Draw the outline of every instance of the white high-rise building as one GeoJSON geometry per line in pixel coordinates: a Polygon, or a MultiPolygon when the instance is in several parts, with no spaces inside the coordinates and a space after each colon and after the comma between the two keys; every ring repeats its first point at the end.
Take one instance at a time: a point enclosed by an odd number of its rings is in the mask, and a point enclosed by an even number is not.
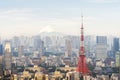
{"type": "Polygon", "coordinates": [[[99,59],[103,59],[103,61],[106,57],[107,59],[107,37],[105,36],[97,36],[96,39],[96,58],[99,59]]]}
{"type": "Polygon", "coordinates": [[[6,41],[4,49],[4,62],[5,70],[11,70],[12,57],[11,49],[11,45],[9,41],[6,41]]]}

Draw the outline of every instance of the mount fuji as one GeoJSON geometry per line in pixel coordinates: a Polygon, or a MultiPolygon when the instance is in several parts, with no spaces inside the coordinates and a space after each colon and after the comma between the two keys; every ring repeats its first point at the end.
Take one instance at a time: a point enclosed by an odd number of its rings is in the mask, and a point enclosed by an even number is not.
{"type": "Polygon", "coordinates": [[[66,35],[60,32],[58,32],[50,26],[46,26],[45,28],[41,29],[39,33],[41,37],[50,36],[60,36],[61,37],[66,35]]]}

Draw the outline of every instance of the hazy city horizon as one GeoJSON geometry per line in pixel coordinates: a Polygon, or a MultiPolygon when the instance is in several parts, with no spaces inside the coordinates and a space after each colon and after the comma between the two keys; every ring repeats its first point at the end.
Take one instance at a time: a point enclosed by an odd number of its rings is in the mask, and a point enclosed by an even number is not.
{"type": "MultiPolygon", "coordinates": [[[[80,28],[79,28],[79,32],[76,33],[76,34],[71,34],[66,32],[61,32],[54,29],[54,28],[51,27],[51,26],[46,26],[46,27],[40,29],[40,31],[33,34],[28,34],[28,33],[21,32],[20,34],[16,34],[15,32],[14,34],[11,34],[10,35],[9,34],[5,36],[0,36],[1,40],[3,40],[3,39],[10,39],[14,37],[26,36],[27,37],[37,36],[38,34],[39,36],[44,36],[44,34],[46,34],[46,36],[49,36],[49,34],[53,34],[54,35],[56,34],[56,36],[59,36],[57,35],[59,33],[59,35],[64,35],[64,36],[80,36],[80,28]],[[11,36],[10,36],[11,35],[11,36]]],[[[89,34],[85,32],[85,36],[107,36],[107,37],[120,37],[120,35],[114,35],[114,34],[96,34],[97,33],[89,34]]],[[[65,28],[66,29],[66,28],[65,28]]]]}
{"type": "Polygon", "coordinates": [[[81,21],[81,13],[82,13],[84,17],[84,21],[85,33],[87,35],[110,35],[119,36],[120,34],[119,30],[120,22],[119,24],[120,19],[120,15],[119,17],[120,12],[119,9],[120,9],[119,5],[120,1],[118,0],[79,0],[73,1],[65,0],[67,1],[62,0],[60,1],[50,0],[52,1],[47,0],[43,1],[35,0],[36,1],[28,0],[12,0],[8,1],[0,1],[0,28],[1,26],[0,32],[0,36],[5,38],[8,37],[22,35],[33,35],[39,33],[41,29],[42,29],[45,27],[50,26],[58,32],[71,35],[79,35],[80,31],[81,21]]]}

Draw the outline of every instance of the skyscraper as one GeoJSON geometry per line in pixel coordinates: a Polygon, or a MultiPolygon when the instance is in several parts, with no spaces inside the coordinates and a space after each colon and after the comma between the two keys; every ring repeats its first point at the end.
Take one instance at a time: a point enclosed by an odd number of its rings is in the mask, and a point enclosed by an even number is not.
{"type": "Polygon", "coordinates": [[[35,36],[34,40],[34,44],[35,50],[39,52],[39,56],[42,55],[43,55],[44,51],[44,43],[41,39],[40,36],[35,36]]]}
{"type": "Polygon", "coordinates": [[[107,37],[105,36],[97,36],[96,39],[96,43],[99,44],[107,44],[107,37]]]}
{"type": "Polygon", "coordinates": [[[19,37],[15,36],[14,38],[13,36],[12,43],[12,47],[14,48],[18,48],[19,44],[20,46],[20,41],[19,37]]]}
{"type": "Polygon", "coordinates": [[[44,39],[44,45],[45,47],[49,47],[52,43],[51,37],[46,36],[44,39]]]}
{"type": "Polygon", "coordinates": [[[11,71],[11,67],[12,59],[11,46],[11,45],[9,41],[7,41],[5,42],[4,53],[4,66],[5,70],[10,71],[11,71]]]}
{"type": "Polygon", "coordinates": [[[94,53],[94,45],[96,44],[95,41],[95,37],[93,36],[88,35],[86,36],[85,37],[85,43],[84,41],[85,46],[85,50],[86,56],[92,57],[92,53],[94,53]]]}
{"type": "Polygon", "coordinates": [[[0,76],[4,75],[3,74],[3,46],[4,45],[0,44],[0,76]]]}
{"type": "Polygon", "coordinates": [[[18,54],[19,58],[22,57],[22,56],[24,52],[24,46],[19,46],[18,49],[18,54]]]}
{"type": "Polygon", "coordinates": [[[72,41],[70,39],[66,39],[66,43],[65,41],[66,45],[66,57],[71,57],[72,53],[72,41]]]}
{"type": "Polygon", "coordinates": [[[0,56],[3,55],[3,46],[4,45],[0,44],[0,56]]]}
{"type": "Polygon", "coordinates": [[[103,59],[107,58],[107,37],[105,36],[97,36],[96,39],[96,58],[99,59],[103,59]]]}
{"type": "Polygon", "coordinates": [[[119,38],[114,38],[113,41],[113,50],[115,54],[118,50],[119,52],[119,38]]]}
{"type": "Polygon", "coordinates": [[[34,39],[34,47],[36,51],[40,48],[41,39],[40,36],[35,36],[34,39]]]}

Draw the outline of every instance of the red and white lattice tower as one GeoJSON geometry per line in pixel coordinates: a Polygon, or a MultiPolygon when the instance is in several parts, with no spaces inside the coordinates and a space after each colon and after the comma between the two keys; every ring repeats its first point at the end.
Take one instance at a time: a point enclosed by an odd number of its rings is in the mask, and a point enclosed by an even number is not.
{"type": "Polygon", "coordinates": [[[81,40],[80,44],[81,42],[79,53],[79,57],[78,61],[77,72],[78,72],[83,75],[86,75],[90,73],[90,70],[89,70],[87,65],[86,62],[85,50],[84,43],[84,32],[83,28],[84,30],[83,25],[83,17],[82,15],[82,19],[81,32],[81,39],[79,40],[81,40]]]}

